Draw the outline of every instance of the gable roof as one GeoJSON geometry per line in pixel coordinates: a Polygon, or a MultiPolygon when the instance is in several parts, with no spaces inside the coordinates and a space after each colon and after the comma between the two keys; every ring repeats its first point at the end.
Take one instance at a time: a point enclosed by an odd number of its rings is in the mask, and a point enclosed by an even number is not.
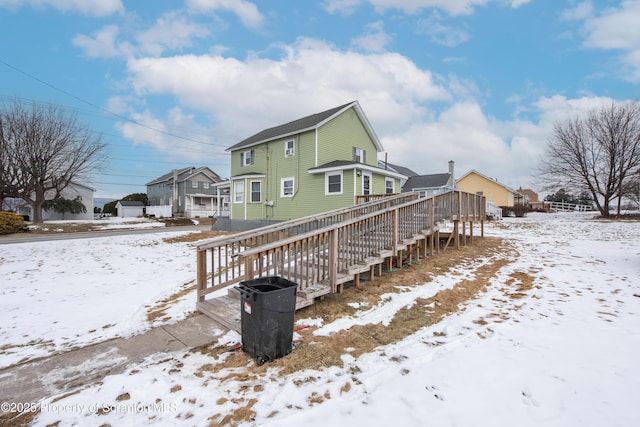
{"type": "MultiPolygon", "coordinates": [[[[402,166],[386,162],[386,166],[387,168],[399,173],[408,177],[418,176],[418,173],[415,172],[409,168],[402,166]]],[[[378,166],[382,168],[385,168],[385,162],[381,160],[378,162],[378,166]]]]}
{"type": "MultiPolygon", "coordinates": [[[[221,177],[211,170],[210,168],[205,166],[197,168],[192,166],[177,170],[177,182],[181,182],[187,180],[196,175],[201,173],[208,177],[213,183],[222,181],[221,177]]],[[[173,182],[174,170],[151,181],[146,184],[147,186],[161,183],[166,182],[173,182]]]]}
{"type": "Polygon", "coordinates": [[[485,179],[486,180],[496,184],[504,188],[508,191],[515,194],[518,194],[518,191],[509,187],[506,185],[501,183],[495,179],[489,177],[475,170],[470,170],[470,171],[463,175],[463,176],[456,180],[456,182],[458,182],[462,180],[468,176],[472,174],[475,174],[485,179]]]}
{"type": "Polygon", "coordinates": [[[403,186],[403,191],[409,191],[415,189],[440,188],[447,185],[450,179],[451,175],[450,173],[442,173],[438,174],[424,175],[411,176],[403,186]]]}
{"type": "Polygon", "coordinates": [[[140,201],[118,201],[117,204],[124,207],[144,207],[144,203],[140,201]]]}
{"type": "Polygon", "coordinates": [[[263,130],[226,149],[226,151],[232,151],[253,146],[277,139],[316,129],[348,109],[353,108],[360,119],[379,152],[383,151],[382,145],[357,101],[355,101],[318,113],[312,114],[290,122],[263,130]]]}

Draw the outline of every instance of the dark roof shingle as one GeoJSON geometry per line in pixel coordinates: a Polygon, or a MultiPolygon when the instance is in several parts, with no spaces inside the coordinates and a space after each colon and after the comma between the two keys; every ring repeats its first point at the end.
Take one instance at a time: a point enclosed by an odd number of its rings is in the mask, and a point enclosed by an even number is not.
{"type": "Polygon", "coordinates": [[[232,151],[237,149],[254,145],[270,140],[278,138],[283,136],[297,133],[304,130],[312,128],[338,112],[354,103],[355,101],[322,112],[313,114],[284,124],[263,130],[228,148],[226,151],[232,151]]]}

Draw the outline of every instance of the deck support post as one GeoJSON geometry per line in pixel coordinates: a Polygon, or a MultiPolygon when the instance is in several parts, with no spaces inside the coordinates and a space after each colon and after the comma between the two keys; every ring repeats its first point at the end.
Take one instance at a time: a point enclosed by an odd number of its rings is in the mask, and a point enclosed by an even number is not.
{"type": "Polygon", "coordinates": [[[197,253],[197,286],[196,284],[197,292],[197,302],[204,302],[205,297],[202,291],[204,291],[206,287],[207,267],[206,258],[207,254],[207,250],[198,250],[197,253]]]}
{"type": "Polygon", "coordinates": [[[454,228],[453,232],[454,234],[454,244],[456,249],[459,249],[460,245],[459,225],[459,220],[457,219],[455,220],[454,221],[454,228]]]}

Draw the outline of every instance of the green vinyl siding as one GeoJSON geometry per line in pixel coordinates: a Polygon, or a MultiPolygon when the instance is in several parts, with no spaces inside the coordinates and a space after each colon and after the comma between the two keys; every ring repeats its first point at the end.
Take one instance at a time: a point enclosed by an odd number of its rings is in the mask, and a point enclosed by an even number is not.
{"type": "MultiPolygon", "coordinates": [[[[353,147],[358,147],[366,151],[366,165],[377,166],[377,152],[376,147],[354,109],[351,108],[323,125],[318,129],[310,131],[284,137],[247,148],[237,150],[231,153],[231,176],[236,180],[243,175],[258,174],[266,174],[262,186],[262,197],[260,203],[250,203],[251,182],[256,177],[246,177],[245,182],[245,198],[242,204],[232,204],[231,219],[253,219],[286,220],[314,214],[353,205],[356,195],[362,195],[362,176],[357,176],[357,166],[342,170],[342,194],[325,194],[325,173],[308,173],[311,169],[336,160],[352,161],[353,147]],[[293,196],[282,197],[282,181],[284,177],[293,179],[293,196]],[[241,153],[253,149],[254,164],[241,167],[241,153]],[[285,150],[287,142],[293,139],[293,155],[287,156],[285,150]]],[[[385,177],[372,172],[371,194],[385,193],[385,177]]],[[[396,191],[399,191],[399,180],[396,180],[396,191]]]]}
{"type": "Polygon", "coordinates": [[[351,108],[339,116],[334,118],[319,129],[319,136],[320,146],[318,152],[318,166],[336,160],[352,160],[353,152],[353,147],[357,147],[366,151],[366,164],[373,166],[377,166],[377,151],[374,144],[355,111],[351,108]]]}

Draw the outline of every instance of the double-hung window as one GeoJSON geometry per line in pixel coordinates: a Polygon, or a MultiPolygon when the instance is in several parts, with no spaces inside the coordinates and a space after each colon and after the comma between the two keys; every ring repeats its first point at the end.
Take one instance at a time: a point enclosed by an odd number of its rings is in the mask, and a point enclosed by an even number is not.
{"type": "Polygon", "coordinates": [[[354,146],[352,152],[353,158],[351,159],[355,162],[360,163],[366,163],[366,151],[361,148],[357,147],[354,146]]]}
{"type": "Polygon", "coordinates": [[[294,193],[294,177],[287,177],[281,179],[281,197],[293,197],[294,193]]]}
{"type": "Polygon", "coordinates": [[[240,160],[241,166],[248,166],[254,164],[254,150],[249,150],[242,152],[240,156],[240,160]]]}
{"type": "Polygon", "coordinates": [[[238,181],[234,183],[234,203],[243,203],[244,201],[244,181],[238,181]]]}
{"type": "Polygon", "coordinates": [[[261,189],[262,185],[261,181],[251,181],[250,186],[251,184],[251,195],[250,202],[253,203],[260,203],[262,200],[261,193],[261,189]]]}
{"type": "Polygon", "coordinates": [[[385,178],[385,193],[388,194],[393,194],[395,191],[395,184],[394,179],[390,178],[385,178]]]}
{"type": "Polygon", "coordinates": [[[342,194],[343,190],[342,189],[342,171],[338,172],[328,173],[325,176],[325,194],[342,194]]]}

